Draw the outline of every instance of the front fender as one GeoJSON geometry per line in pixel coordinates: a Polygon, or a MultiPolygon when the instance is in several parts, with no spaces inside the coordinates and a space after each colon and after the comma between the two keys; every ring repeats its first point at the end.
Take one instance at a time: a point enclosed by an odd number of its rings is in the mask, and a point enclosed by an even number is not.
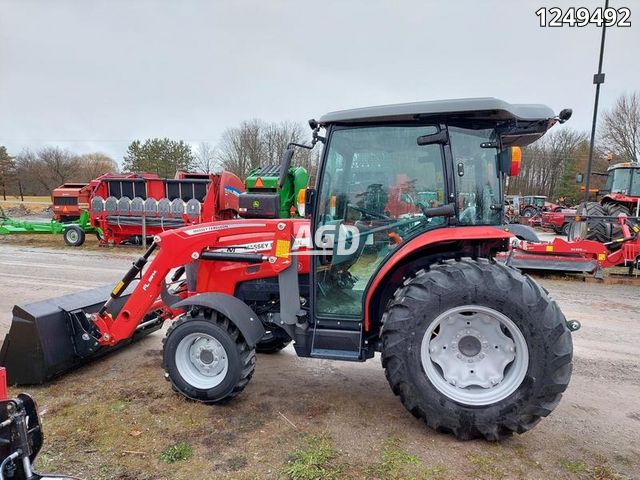
{"type": "Polygon", "coordinates": [[[201,293],[203,294],[194,295],[171,306],[172,309],[186,309],[191,306],[199,306],[213,309],[228,318],[240,331],[248,345],[253,348],[257,343],[265,334],[265,329],[260,320],[253,310],[245,303],[241,300],[233,296],[222,293],[201,293]]]}

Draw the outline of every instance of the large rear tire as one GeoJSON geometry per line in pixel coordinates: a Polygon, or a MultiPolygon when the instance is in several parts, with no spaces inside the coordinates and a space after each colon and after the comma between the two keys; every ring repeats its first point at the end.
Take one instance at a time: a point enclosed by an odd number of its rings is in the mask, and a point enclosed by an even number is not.
{"type": "MultiPolygon", "coordinates": [[[[596,220],[572,222],[569,234],[569,240],[572,241],[577,239],[592,240],[604,243],[611,241],[612,233],[611,223],[604,220],[596,220]]],[[[600,204],[596,202],[582,202],[577,209],[576,214],[581,216],[585,215],[590,216],[609,216],[607,210],[600,204]]]]}
{"type": "Polygon", "coordinates": [[[175,320],[169,329],[163,342],[163,367],[165,371],[165,378],[171,382],[174,389],[191,399],[207,403],[215,403],[235,397],[244,389],[252,377],[255,367],[255,349],[250,348],[235,325],[226,318],[212,310],[201,310],[192,315],[187,313],[175,320]]]}
{"type": "Polygon", "coordinates": [[[464,259],[460,261],[449,261],[419,272],[397,291],[384,314],[382,334],[382,363],[391,388],[410,412],[438,431],[450,433],[462,440],[484,437],[489,440],[497,440],[529,430],[556,407],[570,379],[572,368],[572,340],[565,318],[557,306],[533,280],[514,269],[485,260],[464,259]]]}
{"type": "MultiPolygon", "coordinates": [[[[624,205],[617,203],[608,203],[604,205],[604,207],[608,216],[617,217],[622,214],[630,217],[630,210],[624,205]]],[[[622,226],[618,223],[613,223],[611,229],[612,241],[623,237],[622,226]]],[[[611,246],[619,248],[619,245],[614,246],[611,246]]]]}

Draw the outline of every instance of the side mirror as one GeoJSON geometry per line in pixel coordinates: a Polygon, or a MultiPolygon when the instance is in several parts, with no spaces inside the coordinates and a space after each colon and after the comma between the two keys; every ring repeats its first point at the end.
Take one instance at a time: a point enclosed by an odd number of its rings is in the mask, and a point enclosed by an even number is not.
{"type": "Polygon", "coordinates": [[[521,147],[514,146],[503,149],[498,155],[499,168],[501,172],[509,176],[519,176],[521,169],[522,152],[520,148],[521,147]]]}
{"type": "Polygon", "coordinates": [[[280,174],[278,184],[278,188],[282,188],[285,182],[294,152],[293,148],[287,148],[282,156],[280,167],[280,174]]]}
{"type": "Polygon", "coordinates": [[[576,183],[579,184],[583,183],[583,174],[581,173],[577,173],[576,176],[576,183]]]}
{"type": "Polygon", "coordinates": [[[306,189],[304,197],[304,215],[301,215],[307,218],[311,216],[314,210],[316,198],[316,189],[311,187],[306,189]]]}
{"type": "Polygon", "coordinates": [[[566,108],[561,111],[558,116],[559,122],[559,123],[563,124],[564,123],[571,118],[572,114],[572,109],[566,108]]]}

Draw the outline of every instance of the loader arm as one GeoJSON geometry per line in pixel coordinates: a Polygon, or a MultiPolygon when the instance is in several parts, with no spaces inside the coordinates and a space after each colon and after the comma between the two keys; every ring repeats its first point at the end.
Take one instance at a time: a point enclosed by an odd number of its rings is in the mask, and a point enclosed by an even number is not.
{"type": "MultiPolygon", "coordinates": [[[[90,316],[100,332],[99,343],[104,346],[112,346],[131,337],[160,296],[166,277],[173,268],[180,267],[200,258],[207,249],[216,246],[220,237],[232,234],[253,234],[262,233],[266,230],[275,232],[276,239],[274,246],[280,241],[290,243],[292,236],[292,225],[287,222],[255,222],[214,222],[193,227],[167,231],[155,237],[154,242],[145,255],[135,262],[133,267],[117,285],[111,295],[112,299],[117,298],[135,278],[137,272],[142,272],[140,280],[115,318],[108,311],[110,299],[98,313],[90,316]],[[158,252],[147,266],[146,261],[154,250],[158,252]]],[[[291,264],[288,255],[275,256],[275,251],[258,258],[253,254],[228,254],[219,256],[214,260],[225,261],[254,263],[258,261],[268,261],[276,271],[286,268],[291,264]]],[[[213,261],[215,255],[209,254],[205,260],[213,261]]],[[[187,297],[198,292],[186,292],[187,297]]]]}

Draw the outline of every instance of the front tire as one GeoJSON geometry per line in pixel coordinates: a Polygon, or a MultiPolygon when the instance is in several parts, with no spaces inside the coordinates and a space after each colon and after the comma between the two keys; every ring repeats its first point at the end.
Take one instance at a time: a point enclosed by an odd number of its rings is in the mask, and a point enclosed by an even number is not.
{"type": "Polygon", "coordinates": [[[215,403],[235,397],[244,389],[252,377],[255,367],[255,349],[250,348],[235,325],[226,318],[214,311],[202,310],[191,314],[185,314],[174,321],[163,341],[163,367],[165,371],[165,378],[171,382],[174,389],[191,399],[207,403],[215,403]]]}
{"type": "Polygon", "coordinates": [[[410,412],[435,430],[450,433],[462,440],[484,437],[489,440],[497,440],[529,430],[556,407],[570,379],[572,367],[572,340],[563,315],[557,306],[534,281],[518,271],[483,259],[475,260],[466,259],[459,261],[448,261],[419,272],[396,292],[384,315],[382,334],[382,363],[391,388],[410,412]]]}

